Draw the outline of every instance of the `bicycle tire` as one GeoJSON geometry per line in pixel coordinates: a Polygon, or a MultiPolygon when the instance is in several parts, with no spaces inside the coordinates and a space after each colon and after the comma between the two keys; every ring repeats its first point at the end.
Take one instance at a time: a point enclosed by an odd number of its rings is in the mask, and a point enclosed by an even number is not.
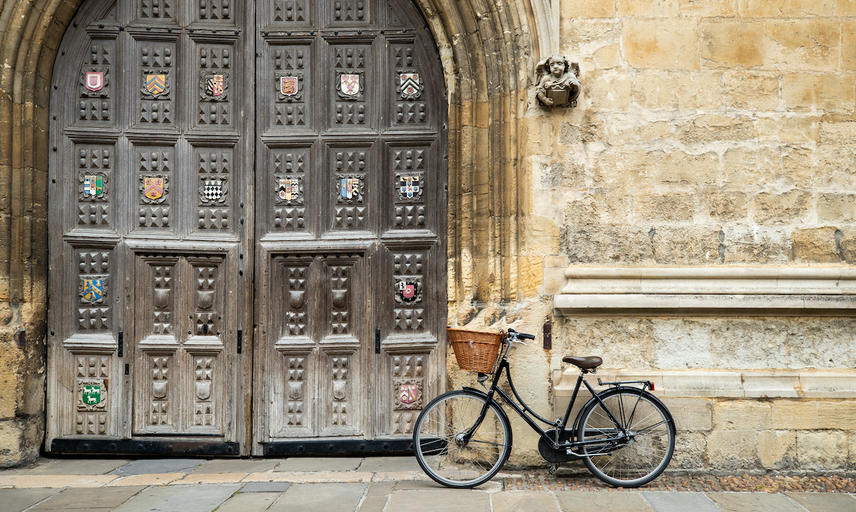
{"type": "Polygon", "coordinates": [[[486,395],[474,390],[455,390],[440,395],[432,400],[419,415],[414,425],[413,441],[416,458],[423,471],[436,482],[451,488],[473,488],[491,479],[502,467],[509,457],[512,446],[512,430],[506,414],[496,402],[490,401],[484,418],[467,443],[463,441],[462,434],[474,425],[487,399],[486,395]]]}
{"type": "Polygon", "coordinates": [[[590,472],[603,481],[613,486],[631,488],[645,485],[660,475],[667,467],[674,452],[676,432],[674,421],[666,406],[651,393],[637,388],[627,387],[616,387],[597,394],[613,415],[630,433],[630,441],[617,429],[599,401],[593,397],[583,408],[577,418],[579,442],[600,440],[604,442],[591,445],[583,445],[580,450],[585,455],[584,462],[590,472]]]}

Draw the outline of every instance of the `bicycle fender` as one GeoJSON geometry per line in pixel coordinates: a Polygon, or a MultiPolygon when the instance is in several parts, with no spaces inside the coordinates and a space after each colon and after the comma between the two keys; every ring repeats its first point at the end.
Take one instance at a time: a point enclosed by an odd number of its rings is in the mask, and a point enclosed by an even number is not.
{"type": "MultiPolygon", "coordinates": [[[[620,392],[626,392],[643,395],[647,398],[661,406],[667,415],[667,420],[674,430],[676,428],[670,411],[658,397],[646,390],[629,386],[616,386],[597,393],[602,399],[613,394],[620,392]]],[[[580,408],[573,425],[573,430],[576,431],[582,414],[593,402],[596,403],[597,399],[593,396],[580,408]]]]}

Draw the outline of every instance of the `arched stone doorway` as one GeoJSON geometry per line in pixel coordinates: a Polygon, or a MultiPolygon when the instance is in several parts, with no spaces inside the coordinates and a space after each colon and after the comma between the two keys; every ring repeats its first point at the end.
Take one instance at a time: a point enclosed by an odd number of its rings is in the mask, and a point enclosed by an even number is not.
{"type": "MultiPolygon", "coordinates": [[[[440,48],[449,100],[449,206],[447,252],[450,308],[467,304],[473,299],[494,300],[513,299],[519,296],[518,277],[521,271],[519,234],[522,184],[517,181],[519,157],[516,124],[526,97],[524,90],[536,52],[536,19],[543,19],[543,2],[454,2],[421,0],[417,2],[440,48]]],[[[41,396],[45,361],[47,261],[47,224],[45,210],[47,195],[49,105],[51,74],[60,40],[81,2],[34,0],[4,4],[0,19],[3,30],[0,52],[7,71],[0,76],[0,136],[4,150],[0,157],[0,177],[9,193],[3,199],[3,267],[2,282],[4,356],[16,362],[9,376],[15,391],[14,413],[4,423],[18,440],[19,451],[11,457],[32,458],[41,442],[45,408],[41,396]]]]}

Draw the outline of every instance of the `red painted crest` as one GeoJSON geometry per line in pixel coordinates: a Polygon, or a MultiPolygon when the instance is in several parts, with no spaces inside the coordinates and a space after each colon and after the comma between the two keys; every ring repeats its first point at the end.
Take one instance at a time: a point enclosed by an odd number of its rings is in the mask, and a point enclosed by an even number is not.
{"type": "Polygon", "coordinates": [[[104,72],[98,71],[90,71],[85,73],[85,79],[84,84],[86,88],[91,91],[96,92],[102,89],[104,85],[104,72]]]}

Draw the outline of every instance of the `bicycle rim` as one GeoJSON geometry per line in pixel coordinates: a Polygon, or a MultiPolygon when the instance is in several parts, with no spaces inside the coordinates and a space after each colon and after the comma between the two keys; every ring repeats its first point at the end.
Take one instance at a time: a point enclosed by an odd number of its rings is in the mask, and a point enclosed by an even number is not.
{"type": "Polygon", "coordinates": [[[603,441],[583,448],[583,452],[590,455],[583,461],[593,474],[611,485],[625,487],[636,487],[646,484],[661,474],[669,464],[674,450],[675,436],[674,424],[669,413],[657,400],[638,390],[624,390],[604,393],[601,397],[607,408],[630,434],[625,438],[599,402],[594,402],[582,413],[578,433],[580,441],[603,441]]]}
{"type": "Polygon", "coordinates": [[[463,391],[454,391],[435,398],[418,417],[414,430],[414,444],[418,463],[432,479],[448,487],[465,488],[477,486],[493,477],[501,468],[510,453],[511,445],[511,430],[507,420],[495,404],[490,403],[484,418],[467,441],[462,438],[476,424],[486,399],[480,395],[463,391]]]}

